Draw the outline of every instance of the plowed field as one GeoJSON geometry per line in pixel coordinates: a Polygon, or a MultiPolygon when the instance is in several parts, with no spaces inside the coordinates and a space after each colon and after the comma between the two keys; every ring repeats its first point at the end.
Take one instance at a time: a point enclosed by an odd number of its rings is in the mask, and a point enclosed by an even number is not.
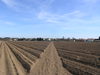
{"type": "Polygon", "coordinates": [[[10,41],[1,41],[0,44],[0,75],[100,75],[100,43],[93,43],[75,42],[60,42],[62,41],[56,42],[49,42],[43,41],[39,42],[35,41],[34,42],[30,41],[14,41],[16,42],[10,41]]]}

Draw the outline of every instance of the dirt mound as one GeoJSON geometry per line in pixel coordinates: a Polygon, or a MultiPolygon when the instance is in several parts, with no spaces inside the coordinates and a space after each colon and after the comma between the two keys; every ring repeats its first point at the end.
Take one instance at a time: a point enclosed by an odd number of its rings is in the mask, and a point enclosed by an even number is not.
{"type": "Polygon", "coordinates": [[[55,48],[53,43],[50,43],[48,46],[41,55],[40,59],[38,59],[35,65],[34,64],[31,70],[29,75],[71,75],[68,71],[63,68],[62,63],[59,56],[58,55],[57,50],[56,52],[56,48],[55,48]]]}

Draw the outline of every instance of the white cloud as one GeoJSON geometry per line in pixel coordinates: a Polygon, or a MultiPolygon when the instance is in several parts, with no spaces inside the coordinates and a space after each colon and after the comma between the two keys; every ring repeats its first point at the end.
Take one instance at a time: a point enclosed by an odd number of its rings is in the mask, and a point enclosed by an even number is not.
{"type": "Polygon", "coordinates": [[[95,27],[95,24],[100,24],[100,17],[97,17],[91,16],[91,18],[87,19],[85,18],[88,17],[88,14],[85,13],[78,10],[76,10],[74,11],[69,13],[63,14],[53,14],[46,12],[42,12],[38,13],[38,19],[43,20],[43,21],[48,23],[52,25],[52,24],[58,26],[59,26],[64,30],[89,30],[87,29],[91,30],[95,30],[96,28],[99,29],[99,26],[96,25],[95,27]]]}
{"type": "Polygon", "coordinates": [[[88,3],[92,3],[93,4],[98,2],[100,0],[83,0],[83,2],[88,3]]]}
{"type": "Polygon", "coordinates": [[[22,11],[26,12],[31,12],[32,10],[33,9],[29,6],[31,5],[28,5],[22,2],[20,2],[16,0],[0,0],[8,7],[9,7],[18,12],[22,12],[22,11]],[[26,11],[26,10],[27,10],[28,11],[26,11]],[[31,11],[29,11],[29,10],[30,10],[31,11]]]}
{"type": "Polygon", "coordinates": [[[1,0],[3,3],[10,7],[14,7],[18,4],[14,1],[16,0],[1,0]]]}
{"type": "MultiPolygon", "coordinates": [[[[34,3],[38,6],[36,6],[39,10],[40,11],[36,11],[37,15],[37,17],[38,19],[48,23],[56,24],[61,25],[67,26],[66,25],[68,26],[69,25],[73,26],[71,25],[84,25],[91,24],[100,23],[99,21],[100,19],[95,18],[97,19],[92,19],[86,20],[86,17],[85,19],[83,18],[89,15],[85,13],[80,11],[81,10],[75,10],[75,11],[63,14],[59,14],[47,12],[46,9],[56,0],[46,0],[41,2],[36,0],[32,1],[34,3]]],[[[25,12],[29,12],[33,10],[34,9],[29,6],[31,5],[28,6],[21,3],[17,2],[17,0],[2,0],[2,3],[3,1],[6,5],[18,10],[21,11],[24,9],[27,9],[25,10],[29,9],[29,11],[25,11],[25,12]]],[[[99,0],[81,0],[84,1],[86,3],[94,3],[98,1],[99,0]]],[[[23,20],[27,21],[31,21],[33,19],[27,18],[23,19],[23,20]]],[[[33,11],[30,15],[34,14],[33,11]]],[[[9,21],[8,24],[10,24],[9,21]]]]}
{"type": "Polygon", "coordinates": [[[15,23],[10,21],[0,20],[0,25],[12,26],[13,26],[17,25],[15,23]]]}
{"type": "Polygon", "coordinates": [[[85,13],[83,13],[80,11],[77,10],[66,14],[60,14],[62,15],[58,14],[53,14],[46,12],[42,12],[38,13],[37,17],[41,20],[43,20],[47,22],[58,23],[65,23],[69,21],[75,21],[80,20],[80,21],[82,20],[79,18],[83,18],[85,15],[85,13]]]}
{"type": "Polygon", "coordinates": [[[55,0],[44,0],[40,5],[40,9],[43,10],[45,10],[49,8],[50,6],[55,0]]]}
{"type": "Polygon", "coordinates": [[[40,11],[48,9],[49,7],[55,0],[43,0],[45,1],[38,0],[40,1],[36,0],[27,0],[29,1],[25,0],[23,1],[13,0],[1,0],[3,3],[9,7],[13,8],[14,10],[19,11],[29,12],[33,11],[34,12],[37,12],[38,9],[40,11]],[[36,10],[34,11],[32,10],[36,10]],[[32,6],[32,4],[33,4],[33,5],[32,6]],[[35,6],[34,7],[34,5],[35,5],[35,6]]]}

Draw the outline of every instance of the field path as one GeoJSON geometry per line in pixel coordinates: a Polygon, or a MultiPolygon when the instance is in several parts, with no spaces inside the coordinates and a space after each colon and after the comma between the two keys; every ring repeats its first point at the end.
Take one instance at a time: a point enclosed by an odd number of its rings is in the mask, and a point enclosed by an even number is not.
{"type": "Polygon", "coordinates": [[[40,60],[39,58],[34,66],[33,64],[33,67],[30,72],[30,75],[71,75],[68,71],[63,68],[62,63],[59,56],[58,55],[56,48],[54,46],[53,42],[51,42],[41,55],[40,60]]]}

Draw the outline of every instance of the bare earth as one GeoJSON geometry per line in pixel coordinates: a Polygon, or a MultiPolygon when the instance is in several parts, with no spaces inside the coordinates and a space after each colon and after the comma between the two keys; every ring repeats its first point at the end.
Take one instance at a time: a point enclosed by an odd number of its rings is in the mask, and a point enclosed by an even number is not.
{"type": "Polygon", "coordinates": [[[15,45],[8,44],[11,46],[13,46],[12,51],[9,47],[6,42],[0,42],[0,75],[71,75],[67,70],[63,68],[62,63],[62,61],[61,61],[59,56],[58,55],[56,48],[55,48],[53,43],[50,43],[46,49],[45,48],[44,52],[41,53],[40,58],[37,59],[35,63],[33,60],[29,60],[33,58],[33,56],[27,52],[22,51],[24,50],[21,51],[21,49],[14,46],[15,45]],[[25,65],[29,65],[30,67],[30,69],[28,73],[26,70],[28,68],[27,66],[25,70],[25,65]],[[17,55],[13,54],[15,53],[19,54],[17,55]],[[23,60],[23,61],[21,60],[22,58],[23,60]],[[19,58],[16,58],[17,57],[19,58]]]}
{"type": "Polygon", "coordinates": [[[32,67],[30,75],[71,75],[68,71],[63,68],[62,63],[59,56],[58,55],[58,54],[55,47],[54,47],[53,43],[50,43],[48,47],[45,49],[44,53],[41,54],[41,58],[38,60],[37,61],[35,65],[32,66],[34,67],[32,67]]]}

